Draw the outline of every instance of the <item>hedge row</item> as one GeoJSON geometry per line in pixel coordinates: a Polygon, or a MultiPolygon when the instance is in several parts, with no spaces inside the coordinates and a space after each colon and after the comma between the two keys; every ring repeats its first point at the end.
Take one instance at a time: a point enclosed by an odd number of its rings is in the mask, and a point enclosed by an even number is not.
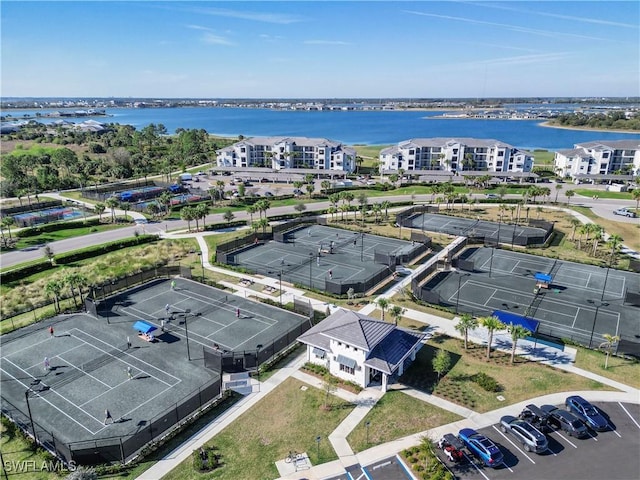
{"type": "MultiPolygon", "coordinates": [[[[157,241],[158,237],[154,235],[139,235],[139,236],[94,246],[71,252],[55,255],[55,263],[62,265],[97,256],[132,246],[150,243],[157,241]]],[[[41,260],[43,261],[17,268],[1,275],[3,284],[9,283],[21,280],[32,275],[54,268],[55,267],[46,259],[41,260]]]]}
{"type": "Polygon", "coordinates": [[[99,218],[90,218],[92,219],[60,222],[49,223],[28,228],[17,231],[15,235],[20,238],[25,238],[37,236],[43,233],[66,230],[87,227],[96,226],[100,224],[99,218]]]}

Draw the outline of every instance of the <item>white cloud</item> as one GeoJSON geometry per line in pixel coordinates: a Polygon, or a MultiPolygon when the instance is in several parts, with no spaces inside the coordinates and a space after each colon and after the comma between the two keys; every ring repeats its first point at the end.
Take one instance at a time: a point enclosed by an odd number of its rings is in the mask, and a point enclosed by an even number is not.
{"type": "Polygon", "coordinates": [[[201,38],[202,41],[207,44],[215,45],[234,46],[235,44],[226,38],[215,34],[211,32],[205,32],[201,38]]]}
{"type": "Polygon", "coordinates": [[[212,8],[195,8],[194,12],[201,14],[224,17],[241,19],[260,22],[278,24],[290,24],[302,22],[307,18],[297,15],[281,14],[277,13],[261,12],[252,12],[212,8]]]}
{"type": "Polygon", "coordinates": [[[491,22],[484,21],[471,18],[460,17],[427,13],[423,12],[406,10],[403,12],[413,15],[456,21],[480,25],[503,28],[509,30],[522,33],[527,33],[549,37],[568,37],[601,41],[612,40],[610,39],[590,36],[586,35],[576,34],[560,31],[550,31],[530,28],[514,25],[491,22]]]}

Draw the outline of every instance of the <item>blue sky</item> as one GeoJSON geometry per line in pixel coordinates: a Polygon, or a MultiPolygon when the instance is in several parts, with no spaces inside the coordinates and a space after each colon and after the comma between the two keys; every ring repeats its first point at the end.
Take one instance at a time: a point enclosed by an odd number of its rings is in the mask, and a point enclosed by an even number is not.
{"type": "Polygon", "coordinates": [[[273,98],[486,97],[555,96],[640,96],[640,1],[503,1],[412,1],[337,2],[331,1],[194,2],[54,1],[41,2],[2,0],[1,7],[1,96],[273,98]]]}

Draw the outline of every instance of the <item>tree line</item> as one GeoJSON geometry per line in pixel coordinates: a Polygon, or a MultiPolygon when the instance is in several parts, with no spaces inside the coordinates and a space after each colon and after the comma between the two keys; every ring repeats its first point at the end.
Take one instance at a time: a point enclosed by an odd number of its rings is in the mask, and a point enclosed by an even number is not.
{"type": "Polygon", "coordinates": [[[624,111],[612,111],[605,113],[589,113],[579,112],[562,114],[548,122],[552,125],[556,125],[574,127],[584,127],[597,129],[616,130],[629,130],[640,131],[640,112],[635,112],[628,117],[624,111]]]}

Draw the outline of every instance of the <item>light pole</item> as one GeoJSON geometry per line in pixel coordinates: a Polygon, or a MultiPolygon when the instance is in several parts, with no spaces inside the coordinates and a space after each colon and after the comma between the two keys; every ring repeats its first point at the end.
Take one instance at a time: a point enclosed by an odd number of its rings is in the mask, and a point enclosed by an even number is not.
{"type": "Polygon", "coordinates": [[[312,281],[312,273],[313,257],[313,253],[309,252],[310,262],[309,260],[310,269],[309,284],[310,288],[313,288],[312,281]]]}
{"type": "Polygon", "coordinates": [[[187,319],[190,312],[190,309],[186,309],[184,313],[184,317],[185,333],[187,352],[188,356],[188,360],[191,361],[190,354],[189,343],[188,334],[187,319]]]}
{"type": "Polygon", "coordinates": [[[468,273],[463,274],[458,271],[457,273],[458,277],[458,285],[456,301],[456,314],[460,313],[459,312],[459,304],[461,285],[461,281],[463,277],[470,276],[470,274],[468,273]]]}
{"type": "Polygon", "coordinates": [[[364,239],[365,235],[363,232],[361,235],[361,262],[363,261],[364,245],[364,239]]]}
{"type": "Polygon", "coordinates": [[[33,436],[36,443],[37,443],[37,439],[35,427],[30,406],[29,397],[31,390],[29,387],[25,392],[25,396],[28,413],[29,419],[31,424],[33,436]]]}
{"type": "Polygon", "coordinates": [[[366,445],[370,444],[369,443],[369,433],[370,421],[366,421],[368,422],[365,422],[366,434],[366,445]]]}
{"type": "Polygon", "coordinates": [[[593,305],[595,305],[595,310],[592,327],[590,337],[589,344],[589,348],[591,348],[597,319],[598,312],[600,307],[605,306],[605,307],[609,305],[609,303],[605,302],[600,302],[593,300],[587,300],[587,302],[593,305]]]}
{"type": "Polygon", "coordinates": [[[606,273],[603,288],[600,301],[604,301],[604,298],[606,290],[606,285],[610,269],[610,264],[607,264],[606,267],[606,273]]]}
{"type": "Polygon", "coordinates": [[[316,439],[317,447],[317,457],[319,463],[320,457],[320,448],[321,436],[316,436],[315,441],[316,439]]]}
{"type": "Polygon", "coordinates": [[[204,264],[203,252],[201,251],[197,253],[200,258],[201,267],[202,275],[202,283],[205,283],[205,279],[204,264]]]}
{"type": "Polygon", "coordinates": [[[258,344],[256,347],[256,366],[257,376],[257,380],[260,387],[260,377],[259,358],[259,353],[263,346],[262,344],[258,344]]]}
{"type": "Polygon", "coordinates": [[[500,216],[499,222],[497,236],[496,242],[492,249],[490,261],[490,267],[489,276],[491,279],[492,273],[492,267],[494,254],[495,250],[499,245],[500,239],[501,222],[501,218],[500,216]]]}

